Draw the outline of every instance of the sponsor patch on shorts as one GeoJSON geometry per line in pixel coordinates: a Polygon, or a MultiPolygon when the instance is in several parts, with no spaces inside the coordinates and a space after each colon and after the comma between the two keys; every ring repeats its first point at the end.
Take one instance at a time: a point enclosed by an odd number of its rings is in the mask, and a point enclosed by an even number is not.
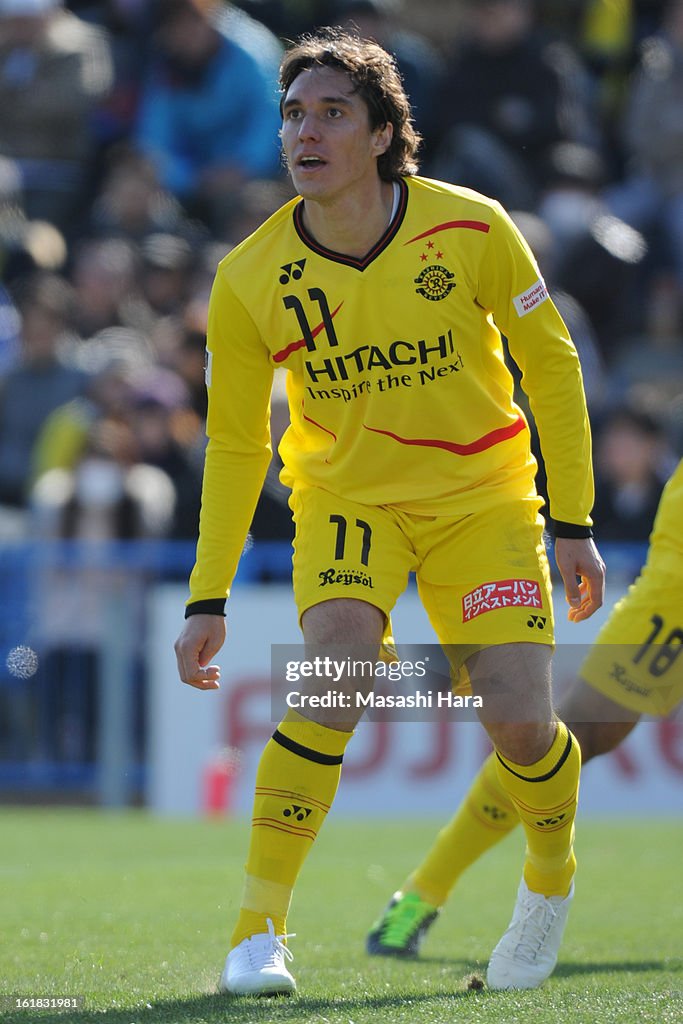
{"type": "Polygon", "coordinates": [[[513,298],[513,303],[519,317],[523,317],[549,298],[549,292],[543,279],[539,278],[531,287],[524,292],[513,298]]]}
{"type": "Polygon", "coordinates": [[[462,600],[463,622],[467,622],[487,612],[508,607],[526,607],[543,608],[541,587],[538,582],[526,579],[508,579],[483,583],[465,595],[462,600]]]}

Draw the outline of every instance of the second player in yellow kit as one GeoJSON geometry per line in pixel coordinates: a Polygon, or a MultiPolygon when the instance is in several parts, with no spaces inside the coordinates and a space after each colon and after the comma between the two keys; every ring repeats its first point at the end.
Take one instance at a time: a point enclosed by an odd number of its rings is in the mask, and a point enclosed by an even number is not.
{"type": "Polygon", "coordinates": [[[667,716],[683,699],[683,536],[680,529],[683,519],[683,463],[681,461],[664,489],[653,527],[647,559],[639,576],[613,610],[582,665],[579,674],[590,686],[618,705],[640,715],[667,716]]]}
{"type": "MultiPolygon", "coordinates": [[[[635,582],[614,608],[579,669],[578,677],[560,703],[559,712],[580,742],[584,763],[615,748],[629,735],[643,714],[666,716],[683,700],[683,534],[683,465],[681,461],[663,491],[650,540],[646,564],[635,582]]],[[[442,829],[420,864],[409,874],[367,936],[367,948],[370,955],[413,956],[418,955],[422,940],[465,870],[519,825],[519,815],[497,777],[494,754],[485,762],[453,818],[442,829]]]]}

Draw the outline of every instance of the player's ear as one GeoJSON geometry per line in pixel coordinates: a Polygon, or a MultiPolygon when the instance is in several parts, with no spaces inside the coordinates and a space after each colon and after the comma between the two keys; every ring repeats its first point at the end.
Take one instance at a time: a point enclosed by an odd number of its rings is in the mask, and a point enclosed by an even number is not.
{"type": "Polygon", "coordinates": [[[393,137],[393,125],[389,120],[385,124],[375,130],[373,134],[373,142],[376,156],[378,157],[387,152],[390,147],[393,137]]]}

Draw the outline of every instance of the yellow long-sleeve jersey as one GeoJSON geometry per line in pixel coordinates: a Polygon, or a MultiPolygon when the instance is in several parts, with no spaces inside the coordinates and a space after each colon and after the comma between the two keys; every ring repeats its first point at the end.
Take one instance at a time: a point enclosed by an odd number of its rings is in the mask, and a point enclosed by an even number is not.
{"type": "Polygon", "coordinates": [[[651,535],[647,563],[647,569],[670,576],[674,575],[679,578],[683,567],[683,537],[681,533],[681,524],[683,520],[683,460],[681,460],[666,484],[660,500],[651,535]]]}
{"type": "Polygon", "coordinates": [[[578,356],[526,243],[499,204],[468,189],[411,176],[399,182],[398,210],[384,235],[363,259],[324,250],[305,230],[302,199],[291,200],[227,256],[219,265],[211,298],[208,331],[208,436],[197,562],[191,578],[191,604],[226,598],[269,460],[268,405],[274,367],[286,367],[291,423],[280,446],[286,484],[317,486],[364,504],[394,505],[414,514],[458,516],[533,493],[535,468],[526,419],[513,399],[513,380],[505,364],[501,333],[506,336],[537,424],[548,475],[551,515],[577,536],[587,535],[593,498],[589,428],[578,356]]]}

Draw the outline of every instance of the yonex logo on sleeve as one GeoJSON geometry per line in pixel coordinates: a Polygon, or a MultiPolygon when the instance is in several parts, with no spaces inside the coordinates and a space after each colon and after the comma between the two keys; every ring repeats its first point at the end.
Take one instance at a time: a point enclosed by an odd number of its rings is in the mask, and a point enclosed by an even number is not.
{"type": "Polygon", "coordinates": [[[519,317],[523,317],[549,298],[549,293],[543,279],[539,278],[529,289],[513,298],[513,303],[519,317]]]}
{"type": "Polygon", "coordinates": [[[205,382],[207,387],[210,387],[212,382],[212,353],[208,350],[206,350],[205,367],[205,382]]]}

